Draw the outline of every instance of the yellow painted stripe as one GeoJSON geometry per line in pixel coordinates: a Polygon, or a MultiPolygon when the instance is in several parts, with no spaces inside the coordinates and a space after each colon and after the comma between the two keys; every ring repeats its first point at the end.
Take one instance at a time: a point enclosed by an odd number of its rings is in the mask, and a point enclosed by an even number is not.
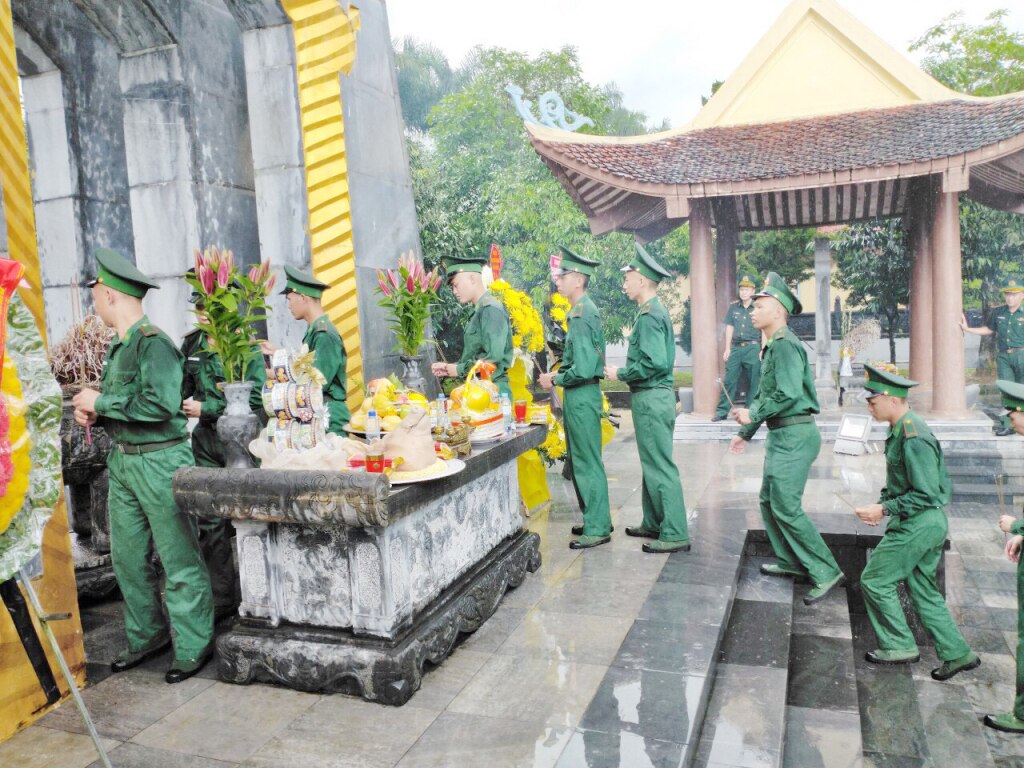
{"type": "Polygon", "coordinates": [[[27,142],[21,111],[10,0],[0,0],[0,100],[0,178],[6,219],[9,256],[25,265],[29,290],[20,289],[21,297],[33,314],[45,344],[46,338],[42,291],[29,172],[27,142]]]}
{"type": "Polygon", "coordinates": [[[306,184],[313,271],[317,278],[330,285],[323,298],[324,309],[343,337],[348,355],[348,405],[354,411],[363,400],[363,368],[350,203],[339,74],[348,74],[355,59],[356,38],[360,25],[359,10],[351,4],[347,15],[337,0],[282,0],[282,4],[292,23],[296,52],[296,80],[298,85],[306,175],[306,184]]]}

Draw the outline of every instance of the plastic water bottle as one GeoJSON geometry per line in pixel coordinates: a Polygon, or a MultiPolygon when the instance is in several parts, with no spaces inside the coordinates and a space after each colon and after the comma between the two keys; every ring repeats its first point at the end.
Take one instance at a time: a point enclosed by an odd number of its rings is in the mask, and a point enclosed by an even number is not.
{"type": "Polygon", "coordinates": [[[501,394],[501,409],[503,416],[504,431],[508,433],[515,430],[514,423],[513,410],[511,402],[507,394],[501,394]]]}
{"type": "Polygon", "coordinates": [[[437,427],[443,430],[449,427],[446,410],[446,399],[443,393],[438,395],[436,403],[436,415],[437,427]]]}
{"type": "Polygon", "coordinates": [[[381,435],[380,430],[380,422],[376,410],[371,408],[367,414],[365,431],[367,440],[371,441],[375,439],[379,439],[381,435]]]}

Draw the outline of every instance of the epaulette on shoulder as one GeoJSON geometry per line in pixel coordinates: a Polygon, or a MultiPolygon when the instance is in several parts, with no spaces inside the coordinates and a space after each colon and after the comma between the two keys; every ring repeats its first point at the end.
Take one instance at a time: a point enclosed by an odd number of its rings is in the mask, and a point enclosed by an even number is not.
{"type": "Polygon", "coordinates": [[[568,317],[578,318],[583,316],[583,308],[582,304],[578,303],[573,307],[568,317]]]}
{"type": "Polygon", "coordinates": [[[919,435],[916,424],[912,418],[905,418],[903,421],[903,427],[904,435],[908,438],[918,437],[919,435]]]}
{"type": "Polygon", "coordinates": [[[650,305],[646,305],[640,310],[638,314],[641,315],[649,314],[651,309],[650,305]]]}
{"type": "Polygon", "coordinates": [[[152,325],[146,324],[139,327],[139,331],[143,336],[150,337],[155,336],[160,334],[160,330],[152,325]]]}

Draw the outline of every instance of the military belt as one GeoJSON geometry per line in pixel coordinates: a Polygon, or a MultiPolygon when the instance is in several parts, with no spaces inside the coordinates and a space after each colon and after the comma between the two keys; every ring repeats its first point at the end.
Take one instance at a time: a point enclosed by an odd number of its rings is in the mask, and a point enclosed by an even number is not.
{"type": "Polygon", "coordinates": [[[776,417],[767,419],[766,423],[769,429],[773,430],[798,424],[812,422],[815,420],[813,414],[802,414],[798,415],[785,417],[776,417]]]}
{"type": "Polygon", "coordinates": [[[601,380],[597,377],[592,377],[592,378],[580,381],[572,384],[569,388],[576,388],[576,387],[598,383],[601,380]]]}
{"type": "Polygon", "coordinates": [[[179,445],[187,439],[185,436],[166,441],[138,444],[116,443],[117,447],[122,453],[132,455],[139,455],[179,445]]]}
{"type": "Polygon", "coordinates": [[[744,341],[740,342],[733,343],[732,347],[745,347],[757,343],[756,341],[744,341]]]}

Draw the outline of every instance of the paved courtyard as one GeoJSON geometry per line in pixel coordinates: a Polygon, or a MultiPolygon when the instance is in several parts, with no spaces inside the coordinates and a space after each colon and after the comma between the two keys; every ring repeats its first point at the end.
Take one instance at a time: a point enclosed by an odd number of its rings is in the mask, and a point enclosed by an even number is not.
{"type": "MultiPolygon", "coordinates": [[[[841,591],[812,609],[800,601],[807,587],[761,577],[758,557],[741,557],[744,528],[758,526],[757,499],[764,443],[752,444],[745,456],[730,456],[725,442],[675,443],[692,524],[694,551],[667,556],[647,555],[621,529],[640,521],[640,470],[628,411],[606,455],[615,530],[611,544],[583,552],[568,550],[569,528],[578,517],[570,486],[554,471],[549,476],[554,498],[550,509],[526,521],[541,537],[543,567],[506,596],[495,614],[479,631],[464,638],[445,662],[425,675],[422,687],[405,707],[392,708],[341,695],[313,695],[265,685],[237,686],[217,681],[215,663],[194,678],[172,687],[162,682],[169,656],[113,677],[107,665],[122,643],[121,604],[112,601],[83,609],[90,683],[84,695],[114,764],[120,768],[226,768],[239,765],[301,768],[451,766],[708,766],[821,768],[1024,766],[1024,740],[981,727],[983,713],[1008,709],[1013,699],[1016,608],[1013,566],[1001,556],[1003,537],[995,527],[999,508],[983,500],[956,503],[950,511],[952,548],[946,559],[948,602],[984,665],[945,684],[930,680],[935,652],[922,646],[922,662],[911,667],[873,668],[862,660],[874,642],[855,589],[841,591]]],[[[0,746],[0,766],[74,768],[99,764],[76,707],[66,704],[0,746]]],[[[804,505],[820,521],[845,521],[853,515],[833,491],[859,502],[874,500],[885,472],[881,455],[836,456],[825,443],[809,483],[804,505]]]]}

